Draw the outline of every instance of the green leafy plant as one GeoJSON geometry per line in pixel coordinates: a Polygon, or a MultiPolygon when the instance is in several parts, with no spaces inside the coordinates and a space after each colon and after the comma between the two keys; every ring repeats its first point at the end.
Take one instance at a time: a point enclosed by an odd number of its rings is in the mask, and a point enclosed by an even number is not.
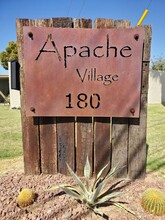
{"type": "Polygon", "coordinates": [[[152,70],[161,71],[165,71],[165,58],[161,56],[157,58],[156,57],[153,61],[152,59],[152,70]]]}
{"type": "Polygon", "coordinates": [[[8,62],[13,59],[18,59],[18,54],[17,43],[13,41],[11,41],[7,44],[9,45],[7,46],[5,51],[0,52],[0,62],[4,69],[8,70],[8,62]]]}
{"type": "Polygon", "coordinates": [[[67,194],[73,197],[79,201],[80,201],[87,206],[86,207],[92,210],[97,214],[103,216],[104,216],[104,213],[98,209],[100,205],[107,203],[110,205],[114,205],[127,211],[133,214],[136,214],[124,206],[119,202],[113,201],[111,200],[117,197],[122,193],[120,192],[115,192],[107,193],[104,191],[103,193],[103,190],[108,182],[109,179],[113,176],[116,171],[116,167],[110,171],[103,177],[102,178],[103,171],[107,168],[108,164],[102,168],[98,174],[97,175],[95,180],[94,181],[92,186],[90,188],[90,181],[89,183],[90,175],[90,166],[88,158],[87,157],[86,163],[84,169],[84,173],[86,185],[80,179],[73,171],[67,163],[67,165],[69,172],[70,173],[72,177],[78,185],[78,187],[65,184],[60,185],[52,188],[48,191],[54,190],[58,188],[60,188],[67,194]]]}
{"type": "Polygon", "coordinates": [[[150,189],[145,190],[143,194],[142,195],[142,206],[144,209],[145,210],[150,213],[155,215],[160,216],[165,214],[165,196],[160,190],[153,188],[148,188],[150,189]]]}

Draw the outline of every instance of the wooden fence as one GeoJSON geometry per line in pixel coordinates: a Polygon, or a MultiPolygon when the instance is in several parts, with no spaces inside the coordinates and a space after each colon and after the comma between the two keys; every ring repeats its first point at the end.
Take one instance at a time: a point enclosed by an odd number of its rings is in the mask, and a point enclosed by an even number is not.
{"type": "MultiPolygon", "coordinates": [[[[92,117],[26,117],[25,108],[25,81],[23,47],[23,26],[47,27],[78,28],[92,28],[92,20],[88,19],[56,18],[49,19],[41,19],[37,20],[21,19],[17,19],[17,32],[18,50],[20,69],[21,91],[21,105],[22,123],[23,141],[25,174],[54,174],[58,172],[68,175],[66,165],[66,161],[79,176],[83,176],[83,170],[87,154],[92,168],[91,175],[95,175],[103,166],[109,162],[110,167],[118,166],[122,168],[120,170],[117,174],[117,177],[139,178],[145,176],[146,166],[146,131],[147,109],[148,81],[150,54],[151,30],[151,26],[144,26],[145,34],[142,65],[141,100],[140,118],[133,119],[129,118],[92,117]]],[[[130,22],[123,20],[101,19],[96,19],[94,23],[94,28],[118,28],[122,27],[126,28],[130,28],[130,22]]]]}

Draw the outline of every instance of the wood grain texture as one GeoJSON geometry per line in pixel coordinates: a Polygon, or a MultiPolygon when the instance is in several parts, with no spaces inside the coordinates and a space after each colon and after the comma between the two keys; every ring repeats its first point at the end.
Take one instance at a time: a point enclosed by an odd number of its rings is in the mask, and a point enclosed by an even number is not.
{"type": "MultiPolygon", "coordinates": [[[[75,126],[74,128],[75,122],[75,118],[73,117],[57,117],[57,126],[56,130],[57,134],[57,166],[58,172],[59,172],[63,174],[69,175],[68,170],[66,166],[66,163],[68,163],[70,167],[74,170],[75,170],[75,126]]],[[[70,18],[52,18],[52,26],[57,28],[61,27],[62,28],[72,28],[73,26],[73,20],[70,18]]]]}
{"type": "MultiPolygon", "coordinates": [[[[41,161],[41,172],[44,173],[49,173],[49,174],[58,172],[58,170],[57,166],[61,167],[59,172],[66,174],[66,164],[65,162],[67,161],[74,170],[74,144],[73,140],[74,136],[74,121],[72,126],[69,119],[66,116],[65,121],[67,123],[64,123],[63,119],[58,118],[58,126],[56,129],[56,117],[40,117],[40,139],[41,161]],[[70,143],[68,137],[64,136],[68,134],[66,133],[60,133],[63,131],[58,127],[60,127],[60,123],[61,124],[69,129],[71,128],[72,129],[71,138],[70,136],[71,141],[70,143]],[[62,151],[66,151],[68,150],[73,155],[73,159],[69,158],[67,158],[66,153],[64,157],[57,158],[62,154],[58,153],[62,151]],[[61,163],[64,164],[64,169],[62,169],[63,165],[59,164],[61,163]],[[66,159],[67,160],[63,162],[62,159],[66,159]],[[56,135],[58,133],[58,140],[56,135]],[[61,142],[63,138],[65,141],[61,142]],[[63,150],[59,148],[62,146],[63,150]],[[62,121],[61,123],[59,122],[62,121]],[[63,143],[62,145],[60,144],[63,143]],[[58,161],[59,158],[59,163],[58,161]]],[[[35,26],[38,27],[53,27],[57,28],[61,27],[62,28],[67,27],[72,28],[73,23],[71,18],[52,18],[50,19],[41,19],[35,20],[35,26]]]]}
{"type": "Polygon", "coordinates": [[[40,141],[41,159],[41,172],[44,174],[53,174],[57,173],[57,147],[56,128],[56,118],[54,117],[40,117],[40,122],[39,120],[40,128],[40,141]]]}
{"type": "Polygon", "coordinates": [[[18,57],[20,68],[20,86],[21,86],[20,90],[21,96],[21,110],[22,130],[23,145],[24,163],[24,168],[25,174],[40,174],[41,171],[40,166],[41,159],[40,156],[39,133],[39,119],[37,118],[30,117],[26,117],[25,106],[25,74],[24,65],[23,44],[23,26],[31,26],[35,25],[33,20],[23,19],[17,19],[16,23],[17,31],[17,35],[18,53],[18,57]]]}
{"type": "Polygon", "coordinates": [[[128,130],[128,119],[126,118],[112,118],[112,142],[111,140],[112,146],[112,162],[111,164],[112,168],[116,167],[119,169],[115,176],[118,177],[123,178],[127,177],[128,156],[127,154],[128,144],[128,137],[129,139],[128,130]]]}
{"type": "Polygon", "coordinates": [[[147,117],[146,119],[147,109],[147,94],[142,94],[141,97],[141,107],[140,118],[138,119],[129,119],[129,139],[128,158],[128,176],[130,179],[143,178],[145,177],[146,171],[146,125],[147,117]]]}
{"type": "MultiPolygon", "coordinates": [[[[116,167],[120,168],[118,172],[116,173],[116,177],[126,177],[127,175],[127,164],[128,156],[127,158],[128,139],[128,119],[124,118],[112,118],[111,135],[111,166],[112,168],[118,166],[116,167]]],[[[119,20],[103,19],[104,23],[103,26],[110,28],[129,28],[130,26],[130,21],[126,20],[119,20]],[[110,23],[106,25],[106,22],[110,23]]],[[[101,22],[100,19],[99,22],[101,22]]]]}
{"type": "MultiPolygon", "coordinates": [[[[56,134],[56,118],[54,117],[39,117],[39,140],[40,146],[41,166],[41,173],[46,174],[52,174],[57,173],[57,153],[56,134]]],[[[34,20],[34,23],[35,27],[51,27],[52,25],[52,20],[50,19],[36,19],[38,20],[34,20]]]]}
{"type": "Polygon", "coordinates": [[[92,118],[90,117],[86,118],[78,117],[77,120],[77,139],[76,158],[76,169],[77,173],[79,176],[83,176],[84,174],[84,168],[87,157],[88,157],[91,167],[91,176],[93,172],[93,129],[92,118]]]}
{"type": "Polygon", "coordinates": [[[128,20],[114,20],[114,28],[130,28],[130,26],[131,22],[128,20]]]}
{"type": "Polygon", "coordinates": [[[57,117],[57,134],[58,158],[58,162],[57,166],[58,168],[58,172],[64,174],[69,175],[68,169],[67,168],[66,163],[68,163],[71,168],[75,171],[75,135],[74,137],[75,129],[75,125],[74,127],[75,122],[75,118],[73,117],[57,117]]]}
{"type": "MultiPolygon", "coordinates": [[[[63,117],[26,117],[25,100],[25,73],[24,66],[23,43],[23,26],[47,27],[88,28],[92,28],[92,21],[89,19],[56,18],[52,18],[48,19],[40,19],[36,20],[22,19],[17,19],[17,28],[18,55],[20,67],[21,97],[21,114],[22,124],[23,142],[24,160],[25,174],[55,173],[58,172],[69,175],[66,165],[67,162],[73,170],[77,172],[78,176],[82,176],[87,155],[91,165],[91,176],[94,172],[94,176],[106,164],[110,161],[110,165],[108,168],[117,166],[121,168],[116,175],[118,177],[128,177],[132,179],[137,178],[144,177],[146,169],[146,134],[147,112],[148,80],[150,55],[151,33],[151,26],[144,26],[145,33],[144,46],[142,65],[141,100],[140,119],[114,118],[107,118],[101,117],[97,118],[87,117],[63,117]],[[76,121],[76,128],[75,125],[75,119],[76,121]]],[[[95,20],[95,28],[130,28],[130,22],[125,20],[100,19],[99,18],[95,20]]]]}
{"type": "MultiPolygon", "coordinates": [[[[110,140],[110,118],[108,117],[101,117],[97,118],[98,117],[94,118],[94,175],[96,176],[99,171],[107,164],[109,164],[109,165],[103,174],[104,175],[110,168],[111,151],[110,140]]],[[[111,19],[101,19],[99,18],[95,20],[94,27],[99,29],[100,28],[112,28],[114,24],[114,21],[111,19]]]]}
{"type": "Polygon", "coordinates": [[[142,73],[142,78],[141,97],[141,101],[140,118],[138,119],[129,119],[129,138],[128,159],[128,177],[132,179],[140,178],[144,178],[146,173],[146,138],[147,116],[147,107],[148,87],[149,65],[150,56],[151,36],[152,33],[151,26],[144,26],[145,35],[144,44],[142,73]]]}
{"type": "Polygon", "coordinates": [[[73,24],[74,28],[92,28],[92,20],[90,19],[74,19],[74,20],[73,24]]]}
{"type": "MultiPolygon", "coordinates": [[[[79,176],[83,176],[84,174],[84,168],[87,157],[87,155],[91,166],[91,176],[93,172],[93,130],[92,117],[77,117],[77,127],[76,125],[77,130],[76,132],[77,136],[76,156],[76,169],[77,173],[79,176]]],[[[90,19],[74,19],[74,28],[92,28],[92,20],[90,19]]]]}
{"type": "Polygon", "coordinates": [[[94,27],[97,28],[112,28],[114,25],[114,20],[112,19],[107,19],[97,18],[94,22],[94,27]]]}
{"type": "Polygon", "coordinates": [[[94,120],[94,175],[96,176],[98,173],[105,165],[109,164],[103,173],[103,175],[107,173],[107,172],[110,168],[110,159],[111,155],[110,140],[110,118],[108,117],[95,117],[94,120]]]}

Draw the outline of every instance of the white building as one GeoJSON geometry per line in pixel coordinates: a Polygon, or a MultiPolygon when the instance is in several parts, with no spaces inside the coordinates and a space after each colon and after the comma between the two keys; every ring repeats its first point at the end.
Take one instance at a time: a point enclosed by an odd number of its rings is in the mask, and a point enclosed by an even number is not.
{"type": "MultiPolygon", "coordinates": [[[[18,87],[17,89],[13,89],[12,87],[12,83],[11,80],[12,82],[11,69],[13,72],[13,65],[12,65],[15,61],[16,60],[12,60],[8,63],[9,71],[9,82],[10,98],[10,107],[11,109],[20,108],[20,88],[18,87]]],[[[15,80],[17,80],[16,78],[15,80]]]]}
{"type": "Polygon", "coordinates": [[[165,71],[152,71],[154,70],[150,71],[149,76],[149,84],[148,99],[148,103],[165,103],[165,71]]]}

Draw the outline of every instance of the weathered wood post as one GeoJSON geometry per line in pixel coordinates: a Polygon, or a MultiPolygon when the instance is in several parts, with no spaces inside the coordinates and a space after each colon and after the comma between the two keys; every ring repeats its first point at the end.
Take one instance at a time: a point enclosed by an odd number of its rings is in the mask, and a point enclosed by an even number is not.
{"type": "Polygon", "coordinates": [[[147,151],[146,149],[147,119],[147,111],[148,89],[149,67],[150,61],[150,57],[151,35],[152,33],[151,26],[144,26],[145,35],[144,42],[143,54],[142,63],[142,72],[141,93],[141,101],[140,118],[138,119],[129,119],[129,138],[128,159],[128,177],[132,179],[135,178],[140,178],[141,176],[143,179],[146,173],[146,156],[147,151]]]}
{"type": "MultiPolygon", "coordinates": [[[[23,140],[24,158],[25,174],[55,173],[60,172],[67,175],[66,161],[78,175],[83,176],[83,169],[87,155],[92,166],[91,175],[95,175],[103,166],[109,162],[109,168],[117,165],[122,168],[116,177],[140,178],[145,176],[146,168],[146,133],[148,80],[150,56],[151,30],[150,26],[143,27],[145,33],[143,45],[142,66],[142,76],[140,98],[140,114],[139,118],[120,117],[110,117],[111,115],[104,117],[101,116],[97,117],[68,116],[62,117],[50,117],[40,116],[34,117],[26,115],[26,105],[25,98],[27,94],[25,88],[26,80],[24,55],[23,26],[31,27],[78,28],[92,28],[92,21],[88,19],[55,18],[50,19],[31,20],[27,19],[17,19],[17,31],[18,51],[20,68],[21,86],[21,110],[22,124],[23,140]]],[[[121,20],[118,21],[110,19],[95,19],[95,28],[100,29],[121,28],[126,29],[130,29],[130,22],[121,20]]]]}

